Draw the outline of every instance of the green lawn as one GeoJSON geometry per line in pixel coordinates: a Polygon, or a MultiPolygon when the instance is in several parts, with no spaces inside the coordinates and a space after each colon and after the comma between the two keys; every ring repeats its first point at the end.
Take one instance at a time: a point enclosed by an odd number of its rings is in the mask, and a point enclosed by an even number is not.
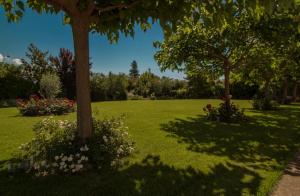
{"type": "MultiPolygon", "coordinates": [[[[169,100],[167,101],[130,101],[94,103],[93,108],[96,116],[100,118],[125,114],[130,134],[135,143],[137,151],[130,157],[125,165],[117,171],[103,171],[99,173],[92,173],[63,177],[52,176],[38,179],[28,175],[9,177],[5,171],[0,171],[0,195],[152,195],[228,195],[232,196],[239,195],[266,195],[277,181],[286,163],[300,147],[300,105],[282,106],[278,111],[262,112],[251,110],[249,101],[234,101],[246,110],[251,122],[244,124],[226,124],[208,121],[204,118],[203,107],[208,103],[215,105],[220,101],[214,100],[169,100]]],[[[11,157],[11,154],[16,151],[19,145],[28,141],[33,136],[32,127],[40,118],[20,116],[16,108],[5,108],[0,110],[0,163],[2,168],[11,157]]],[[[75,114],[57,117],[67,119],[74,119],[75,114]]]]}

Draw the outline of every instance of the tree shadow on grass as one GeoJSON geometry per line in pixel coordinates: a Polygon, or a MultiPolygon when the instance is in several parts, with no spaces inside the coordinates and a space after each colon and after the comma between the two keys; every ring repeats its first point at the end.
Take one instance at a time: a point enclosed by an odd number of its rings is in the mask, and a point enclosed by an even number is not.
{"type": "Polygon", "coordinates": [[[159,156],[148,155],[142,162],[129,165],[120,170],[108,171],[103,171],[100,173],[94,173],[71,176],[53,176],[38,178],[33,177],[29,175],[16,176],[9,178],[5,172],[0,172],[0,195],[107,195],[156,195],[238,195],[247,194],[252,195],[256,193],[261,180],[260,176],[252,171],[230,163],[220,164],[214,166],[209,173],[204,173],[196,170],[191,167],[183,168],[178,168],[165,164],[161,161],[159,156]]]}
{"type": "Polygon", "coordinates": [[[168,132],[170,137],[176,138],[179,143],[187,144],[188,150],[197,152],[229,157],[232,160],[241,162],[255,169],[273,170],[277,168],[282,169],[288,159],[292,157],[295,152],[300,148],[300,108],[285,108],[279,111],[262,112],[256,111],[252,111],[252,116],[249,117],[249,122],[240,124],[230,124],[208,121],[204,116],[192,117],[185,119],[177,119],[161,125],[162,130],[168,132]]]}

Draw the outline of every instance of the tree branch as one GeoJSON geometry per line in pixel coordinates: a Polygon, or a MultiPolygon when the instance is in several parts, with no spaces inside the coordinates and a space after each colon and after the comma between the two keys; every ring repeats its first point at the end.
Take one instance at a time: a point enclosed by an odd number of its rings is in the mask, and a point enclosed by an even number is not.
{"type": "MultiPolygon", "coordinates": [[[[129,9],[135,6],[143,0],[136,0],[129,4],[123,3],[111,5],[104,7],[98,7],[94,3],[93,10],[91,10],[91,15],[90,22],[93,23],[97,23],[101,20],[104,18],[100,18],[100,17],[103,13],[108,12],[115,10],[129,9]],[[97,15],[92,15],[94,13],[97,15]]],[[[118,18],[119,16],[120,15],[116,14],[106,19],[104,19],[106,21],[109,21],[118,18]]]]}

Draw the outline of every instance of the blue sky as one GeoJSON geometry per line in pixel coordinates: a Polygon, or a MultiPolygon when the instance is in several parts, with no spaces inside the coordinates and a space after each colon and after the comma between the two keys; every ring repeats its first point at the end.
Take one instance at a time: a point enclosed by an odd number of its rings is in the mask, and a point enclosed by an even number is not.
{"type": "MultiPolygon", "coordinates": [[[[62,14],[54,15],[46,15],[48,14],[39,15],[29,10],[28,9],[21,21],[17,23],[8,23],[5,18],[3,10],[0,7],[0,54],[7,55],[17,59],[24,58],[27,47],[31,42],[39,48],[43,50],[48,50],[51,54],[56,55],[61,47],[67,48],[73,50],[72,35],[70,25],[62,25],[62,14]]],[[[140,72],[143,72],[149,68],[155,73],[159,75],[163,75],[175,78],[183,78],[183,74],[181,73],[166,71],[168,72],[161,73],[153,57],[155,50],[153,46],[153,41],[159,41],[163,39],[162,31],[158,25],[154,25],[151,30],[144,33],[137,28],[136,33],[134,38],[121,36],[119,42],[116,44],[110,44],[105,36],[101,36],[98,34],[90,34],[90,55],[92,59],[93,67],[93,71],[106,73],[110,71],[115,73],[122,72],[127,73],[129,69],[130,63],[134,60],[138,61],[140,72]]]]}

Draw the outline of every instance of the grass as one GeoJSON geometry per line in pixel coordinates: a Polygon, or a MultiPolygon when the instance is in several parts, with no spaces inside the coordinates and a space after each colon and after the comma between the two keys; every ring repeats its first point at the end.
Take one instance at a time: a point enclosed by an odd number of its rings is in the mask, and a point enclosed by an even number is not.
{"type": "MultiPolygon", "coordinates": [[[[53,176],[38,179],[28,175],[22,175],[10,177],[4,170],[0,171],[0,195],[231,195],[266,195],[277,181],[281,174],[287,162],[300,147],[300,105],[282,106],[278,111],[262,112],[251,110],[249,101],[236,101],[242,108],[246,108],[246,113],[250,119],[249,123],[237,124],[228,124],[206,121],[202,109],[207,103],[218,104],[218,100],[186,100],[152,101],[141,101],[105,102],[93,104],[94,115],[101,118],[126,114],[126,123],[130,129],[130,135],[135,142],[136,152],[121,169],[115,170],[61,177],[53,176]]],[[[30,140],[33,135],[32,126],[42,118],[38,117],[21,117],[16,108],[5,108],[0,110],[0,165],[4,166],[19,145],[30,140]]],[[[75,119],[75,113],[55,118],[75,119]]]]}

